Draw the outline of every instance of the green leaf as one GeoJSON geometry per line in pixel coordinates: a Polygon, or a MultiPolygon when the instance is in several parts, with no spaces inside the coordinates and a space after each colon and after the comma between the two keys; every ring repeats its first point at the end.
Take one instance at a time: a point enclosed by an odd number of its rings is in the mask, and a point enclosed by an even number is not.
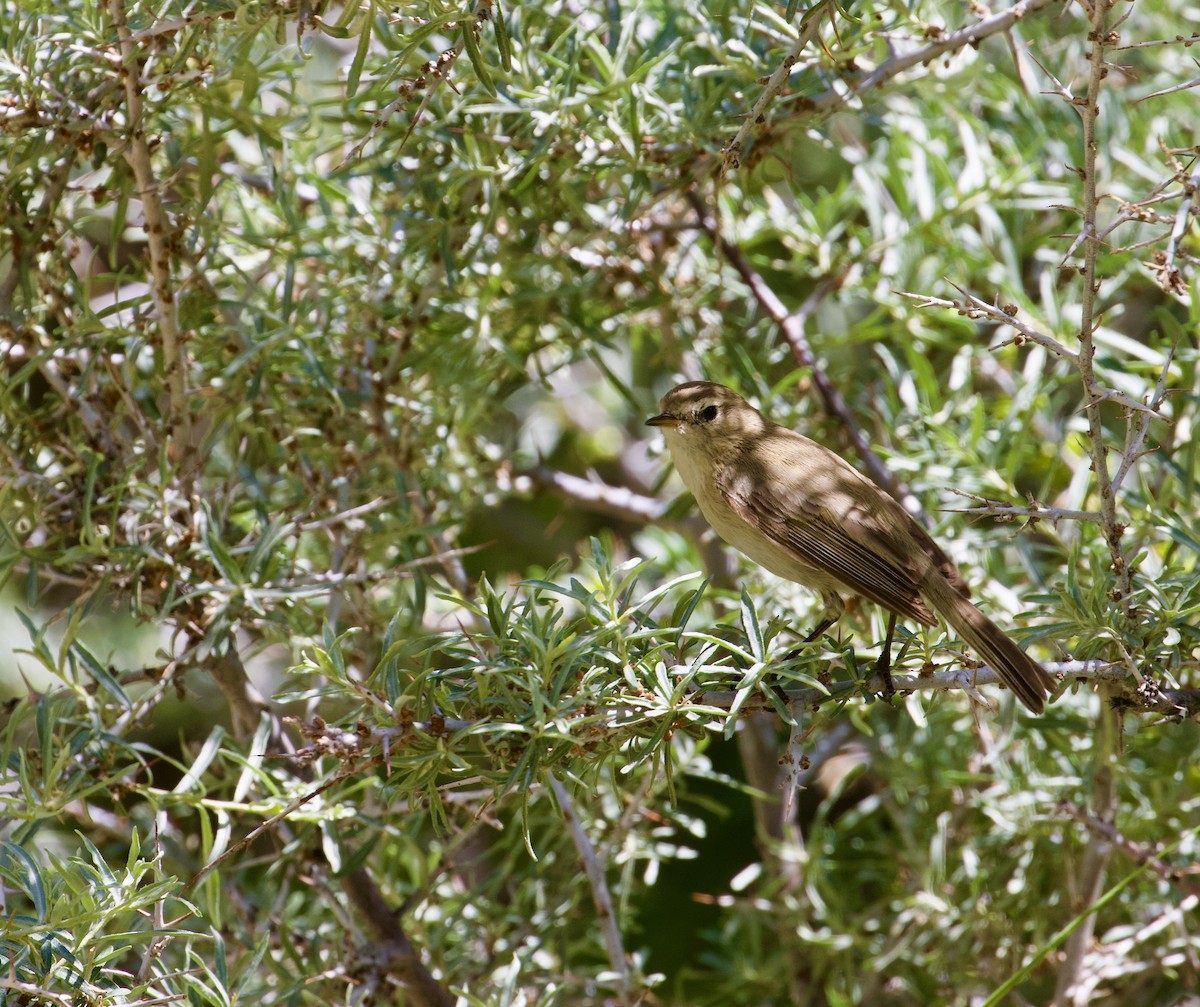
{"type": "Polygon", "coordinates": [[[463,19],[461,35],[463,46],[474,69],[478,80],[488,93],[494,97],[497,93],[488,68],[483,58],[476,35],[476,29],[478,19],[463,19]]]}

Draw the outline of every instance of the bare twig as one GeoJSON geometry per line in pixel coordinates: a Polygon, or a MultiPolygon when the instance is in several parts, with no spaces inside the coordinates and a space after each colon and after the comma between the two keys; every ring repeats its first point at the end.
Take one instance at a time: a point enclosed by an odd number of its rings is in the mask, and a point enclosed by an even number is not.
{"type": "Polygon", "coordinates": [[[1122,835],[1110,821],[1102,820],[1081,807],[1071,802],[1063,802],[1061,809],[1073,819],[1086,827],[1093,836],[1121,850],[1135,862],[1147,867],[1162,879],[1194,897],[1200,897],[1200,884],[1184,876],[1180,870],[1164,862],[1143,845],[1136,843],[1122,835]]]}
{"type": "Polygon", "coordinates": [[[1117,516],[1116,501],[1108,465],[1108,451],[1101,411],[1104,397],[1098,393],[1094,370],[1095,334],[1098,324],[1096,300],[1100,286],[1096,272],[1100,242],[1096,240],[1098,201],[1098,162],[1099,144],[1097,130],[1100,91],[1107,72],[1105,45],[1112,0],[1092,0],[1088,80],[1086,98],[1073,102],[1079,113],[1083,129],[1083,224],[1080,233],[1083,251],[1079,369],[1084,384],[1093,468],[1102,516],[1101,524],[1112,558],[1120,596],[1128,607],[1132,602],[1132,568],[1124,556],[1120,541],[1124,529],[1117,516]]]}
{"type": "Polygon", "coordinates": [[[936,307],[956,310],[960,314],[972,319],[985,318],[1013,328],[1023,341],[1033,342],[1078,367],[1078,355],[1054,338],[1029,325],[1019,318],[1015,307],[1002,307],[986,301],[970,293],[951,281],[947,281],[964,297],[961,301],[947,299],[905,291],[894,291],[898,295],[915,301],[918,308],[936,307]]]}
{"type": "Polygon", "coordinates": [[[1190,89],[1194,87],[1200,86],[1200,78],[1195,78],[1188,81],[1147,94],[1135,100],[1134,104],[1190,89]]]}
{"type": "MultiPolygon", "coordinates": [[[[1083,375],[1082,356],[1072,351],[1057,340],[1022,321],[1013,306],[999,306],[986,301],[951,282],[952,286],[962,294],[962,301],[956,301],[903,291],[895,291],[901,296],[916,300],[918,307],[935,307],[950,308],[971,319],[987,319],[1012,328],[1020,334],[1012,342],[1034,342],[1059,357],[1068,361],[1083,375]]],[[[1105,387],[1096,382],[1093,374],[1087,387],[1094,400],[1113,402],[1131,411],[1157,415],[1156,408],[1115,389],[1105,387]]]]}
{"type": "Polygon", "coordinates": [[[1031,524],[1041,521],[1048,521],[1055,527],[1062,521],[1098,522],[1101,516],[1099,512],[1074,510],[1047,506],[1032,501],[1026,506],[1014,506],[990,500],[977,494],[951,488],[950,492],[978,502],[980,506],[967,508],[940,508],[944,513],[959,513],[974,517],[990,517],[1002,520],[1010,520],[1014,518],[1023,518],[1031,524]]]}
{"type": "Polygon", "coordinates": [[[1160,286],[1168,293],[1183,294],[1186,289],[1181,272],[1176,264],[1180,243],[1188,228],[1190,215],[1194,212],[1193,207],[1196,194],[1200,186],[1200,170],[1183,180],[1183,192],[1176,213],[1161,264],[1158,268],[1160,286]]]}
{"type": "Polygon", "coordinates": [[[566,825],[581,859],[584,871],[590,885],[598,917],[597,922],[603,936],[610,964],[618,979],[618,994],[622,1004],[630,1004],[631,978],[605,874],[605,867],[600,861],[577,813],[570,795],[566,788],[553,773],[548,773],[547,779],[558,803],[566,825]]]}
{"type": "Polygon", "coordinates": [[[1178,35],[1170,39],[1164,39],[1143,41],[1117,47],[1118,51],[1179,45],[1187,47],[1200,42],[1200,32],[1193,32],[1190,36],[1178,35]]]}
{"type": "Polygon", "coordinates": [[[182,335],[179,329],[171,271],[171,257],[169,247],[171,225],[162,207],[157,184],[154,178],[142,98],[142,80],[138,46],[125,19],[124,0],[110,0],[110,11],[119,40],[123,64],[121,70],[126,92],[128,143],[125,153],[137,185],[137,194],[142,204],[149,254],[152,292],[169,396],[169,421],[177,464],[183,461],[190,449],[191,435],[191,415],[188,400],[187,375],[182,335]]]}
{"type": "Polygon", "coordinates": [[[295,526],[297,531],[304,532],[309,532],[328,528],[346,523],[370,513],[392,505],[394,500],[383,497],[376,497],[372,501],[333,513],[323,518],[299,522],[295,526]]]}
{"type": "Polygon", "coordinates": [[[983,39],[995,34],[1010,31],[1022,18],[1058,0],[1021,0],[1005,10],[989,15],[972,24],[940,37],[916,49],[890,57],[868,74],[839,88],[834,86],[804,107],[828,115],[846,106],[852,98],[878,87],[911,68],[928,64],[941,57],[965,48],[977,46],[983,39]]]}
{"type": "Polygon", "coordinates": [[[365,868],[360,866],[341,878],[342,889],[367,924],[373,938],[373,944],[357,950],[354,964],[360,971],[365,966],[378,975],[395,977],[405,991],[406,1001],[417,1007],[452,1007],[458,1000],[432,974],[422,960],[399,922],[395,908],[389,904],[374,879],[365,868]]]}
{"type": "MultiPolygon", "coordinates": [[[[1152,417],[1149,413],[1143,413],[1138,416],[1136,424],[1130,424],[1123,456],[1112,481],[1113,492],[1117,493],[1134,465],[1145,453],[1142,448],[1149,431],[1149,424],[1152,417]]],[[[1161,370],[1155,391],[1149,402],[1150,409],[1156,411],[1167,394],[1167,381],[1177,348],[1179,338],[1177,333],[1161,370]]]]}
{"type": "MultiPolygon", "coordinates": [[[[1087,915],[1067,938],[1057,978],[1053,1002],[1060,1005],[1083,1004],[1072,994],[1078,984],[1085,957],[1095,935],[1095,913],[1086,912],[1103,894],[1106,869],[1112,853],[1112,842],[1099,832],[1093,832],[1084,855],[1079,883],[1072,908],[1087,915]]],[[[1114,766],[1119,740],[1119,715],[1108,702],[1102,702],[1094,745],[1089,817],[1110,827],[1115,813],[1116,795],[1114,766]]],[[[1100,693],[1102,700],[1110,696],[1110,690],[1102,686],[1100,693]]],[[[1094,0],[1097,8],[1106,5],[1107,0],[1094,0]]],[[[1096,17],[1103,25],[1103,13],[1096,17]]]]}
{"type": "Polygon", "coordinates": [[[584,478],[539,465],[513,477],[502,480],[501,487],[519,493],[526,493],[536,486],[548,489],[569,500],[582,504],[589,510],[635,524],[653,523],[662,519],[668,508],[656,498],[646,496],[625,488],[604,483],[598,477],[584,478]]]}
{"type": "Polygon", "coordinates": [[[828,0],[822,0],[806,12],[794,44],[779,66],[765,81],[763,90],[733,137],[723,148],[721,168],[722,173],[735,170],[740,166],[742,153],[752,131],[764,122],[767,107],[778,95],[786,83],[797,60],[819,31],[821,21],[829,5],[828,0]]]}

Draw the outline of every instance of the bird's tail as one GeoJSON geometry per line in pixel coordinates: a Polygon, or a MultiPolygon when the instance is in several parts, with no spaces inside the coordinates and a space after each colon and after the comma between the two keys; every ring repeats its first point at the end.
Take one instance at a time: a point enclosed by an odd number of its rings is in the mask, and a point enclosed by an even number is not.
{"type": "Polygon", "coordinates": [[[1055,683],[1049,674],[1022,650],[966,597],[956,591],[948,581],[935,573],[929,577],[922,593],[930,604],[963,639],[975,650],[1025,706],[1035,714],[1043,713],[1046,696],[1053,690],[1055,683]]]}

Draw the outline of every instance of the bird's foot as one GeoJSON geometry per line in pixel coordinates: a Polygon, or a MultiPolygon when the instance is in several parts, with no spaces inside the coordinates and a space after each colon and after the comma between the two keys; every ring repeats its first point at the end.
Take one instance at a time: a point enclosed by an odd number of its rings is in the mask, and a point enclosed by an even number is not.
{"type": "Polygon", "coordinates": [[[890,703],[896,692],[890,669],[890,651],[886,648],[877,661],[875,667],[875,677],[881,682],[880,696],[886,701],[890,703]]]}

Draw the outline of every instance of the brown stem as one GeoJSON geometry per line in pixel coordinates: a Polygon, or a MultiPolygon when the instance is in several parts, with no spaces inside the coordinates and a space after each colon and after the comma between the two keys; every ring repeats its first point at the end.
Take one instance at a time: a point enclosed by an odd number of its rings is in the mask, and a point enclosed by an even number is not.
{"type": "MultiPolygon", "coordinates": [[[[1119,740],[1119,716],[1109,701],[1109,689],[1100,688],[1101,707],[1095,742],[1089,817],[1111,827],[1115,813],[1116,797],[1114,766],[1119,740]]],[[[1079,979],[1086,955],[1095,935],[1095,913],[1087,913],[1065,942],[1062,961],[1059,969],[1053,1002],[1064,1007],[1076,1002],[1069,996],[1079,979]]],[[[1093,830],[1084,856],[1080,879],[1072,907],[1082,914],[1103,895],[1106,869],[1112,854],[1112,844],[1102,832],[1093,830]]],[[[1098,6],[1105,0],[1095,0],[1098,6]]]]}
{"type": "Polygon", "coordinates": [[[720,172],[734,171],[740,166],[742,153],[752,131],[763,123],[767,108],[778,95],[788,80],[795,64],[804,50],[817,35],[828,3],[823,0],[806,11],[796,41],[779,66],[766,80],[762,91],[734,136],[723,148],[720,172]]]}
{"type": "Polygon", "coordinates": [[[169,397],[168,422],[174,443],[175,463],[181,463],[190,449],[191,425],[183,339],[179,329],[171,270],[171,257],[168,236],[171,227],[162,207],[158,185],[154,177],[143,106],[141,69],[138,58],[138,49],[125,18],[124,0],[110,0],[110,11],[120,44],[128,120],[128,145],[125,156],[133,173],[142,207],[148,244],[151,285],[169,397]]]}
{"type": "Polygon", "coordinates": [[[1021,0],[1005,10],[992,14],[909,52],[898,54],[884,61],[870,73],[846,85],[830,89],[814,99],[810,107],[824,114],[831,114],[846,106],[851,98],[878,87],[909,69],[930,64],[939,58],[968,47],[976,48],[981,40],[994,34],[1011,31],[1019,21],[1028,15],[1056,1],[1054,0],[1021,0]]]}
{"type": "Polygon", "coordinates": [[[1080,348],[1078,366],[1084,386],[1085,408],[1089,429],[1093,467],[1098,492],[1102,527],[1111,553],[1121,599],[1131,605],[1132,570],[1123,553],[1120,542],[1124,529],[1117,517],[1115,496],[1108,466],[1108,452],[1101,412],[1105,398],[1098,393],[1093,364],[1095,353],[1094,335],[1098,326],[1097,297],[1100,286],[1096,271],[1100,245],[1097,233],[1098,189],[1097,185],[1098,153],[1097,127],[1100,90],[1108,69],[1105,51],[1108,15],[1112,7],[1112,0],[1092,0],[1088,84],[1085,99],[1077,104],[1083,127],[1084,150],[1082,176],[1084,190],[1082,240],[1084,262],[1081,272],[1084,283],[1081,302],[1080,348]]]}
{"type": "Polygon", "coordinates": [[[358,867],[341,879],[343,890],[370,929],[374,943],[366,951],[359,949],[356,964],[361,968],[365,963],[374,971],[397,978],[407,997],[403,1002],[419,1007],[452,1007],[458,1000],[430,972],[400,925],[396,911],[387,901],[372,877],[364,867],[358,867]]]}

